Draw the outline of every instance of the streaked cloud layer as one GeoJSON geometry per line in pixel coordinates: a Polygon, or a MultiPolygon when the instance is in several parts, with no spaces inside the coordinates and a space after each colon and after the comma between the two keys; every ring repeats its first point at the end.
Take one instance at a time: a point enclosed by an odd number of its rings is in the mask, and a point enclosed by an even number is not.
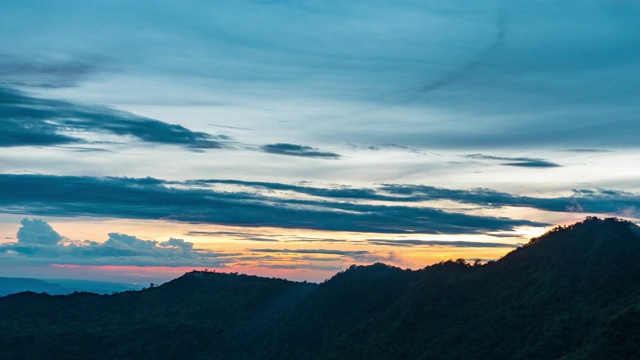
{"type": "MultiPolygon", "coordinates": [[[[543,226],[548,224],[524,220],[466,215],[461,213],[446,212],[432,207],[407,206],[403,197],[381,196],[389,202],[380,206],[356,201],[339,201],[346,198],[368,200],[343,190],[333,190],[337,197],[329,196],[312,200],[296,198],[295,193],[276,197],[261,193],[249,183],[239,191],[220,191],[198,187],[188,187],[189,184],[207,183],[212,184],[216,180],[194,181],[185,183],[164,181],[151,178],[139,179],[121,178],[62,177],[34,175],[0,175],[0,183],[3,188],[12,189],[12,193],[2,199],[1,205],[10,212],[55,216],[100,216],[121,218],[158,219],[256,227],[260,226],[338,231],[390,233],[441,233],[454,234],[479,233],[488,231],[511,230],[518,226],[543,226]]],[[[429,195],[417,189],[417,198],[405,200],[411,201],[429,195]]],[[[300,193],[304,193],[306,187],[297,187],[300,193]]],[[[286,188],[281,184],[273,184],[277,188],[286,188]]],[[[268,184],[262,184],[261,189],[267,188],[268,184]]],[[[378,195],[372,194],[372,198],[377,199],[378,195]]],[[[317,189],[310,188],[311,194],[317,189]]]]}
{"type": "Polygon", "coordinates": [[[461,212],[445,211],[420,203],[430,201],[445,201],[471,205],[481,208],[520,207],[556,212],[624,214],[628,209],[640,208],[640,194],[611,190],[574,190],[570,197],[542,198],[513,195],[486,189],[457,190],[418,185],[396,185],[384,184],[374,188],[339,188],[335,189],[281,184],[217,180],[168,181],[151,178],[108,178],[32,175],[0,175],[0,183],[4,189],[12,189],[11,193],[3,196],[1,205],[9,212],[54,216],[100,216],[120,218],[158,219],[256,227],[260,226],[358,232],[395,233],[431,233],[462,234],[512,230],[519,226],[544,226],[550,224],[509,218],[468,215],[461,212]],[[235,189],[218,190],[214,185],[237,185],[235,189]],[[282,193],[271,193],[275,189],[282,193]]]}
{"type": "Polygon", "coordinates": [[[295,2],[281,1],[85,2],[28,0],[3,4],[0,21],[0,223],[17,225],[16,216],[32,219],[20,228],[55,236],[47,227],[51,219],[67,218],[80,229],[86,218],[194,225],[182,233],[151,238],[114,229],[85,243],[66,233],[55,243],[28,242],[29,237],[4,230],[6,259],[65,258],[64,266],[162,266],[261,266],[272,271],[338,269],[352,262],[386,260],[402,266],[429,263],[427,251],[468,250],[468,257],[483,258],[520,243],[526,231],[541,232],[547,226],[590,214],[608,214],[638,221],[640,104],[636,99],[640,83],[640,4],[633,1],[594,1],[514,2],[488,0],[447,3],[440,1],[295,2]]]}

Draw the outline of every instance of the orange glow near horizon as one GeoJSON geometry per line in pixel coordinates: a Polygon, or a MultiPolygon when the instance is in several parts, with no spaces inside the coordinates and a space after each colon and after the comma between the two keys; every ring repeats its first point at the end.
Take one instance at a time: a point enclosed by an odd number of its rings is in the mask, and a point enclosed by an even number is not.
{"type": "Polygon", "coordinates": [[[56,264],[55,264],[51,264],[51,268],[69,270],[80,273],[84,273],[88,275],[98,273],[102,275],[110,275],[109,278],[121,277],[134,280],[132,283],[138,283],[144,285],[149,281],[155,281],[155,279],[162,279],[166,281],[179,277],[186,273],[193,271],[206,271],[224,273],[237,273],[267,277],[283,278],[298,281],[307,281],[318,282],[322,281],[338,272],[338,270],[334,271],[330,276],[325,276],[323,271],[304,269],[271,269],[266,267],[241,265],[222,268],[214,268],[182,266],[178,267],[158,266],[103,265],[56,264]]]}
{"type": "Polygon", "coordinates": [[[120,277],[138,281],[132,281],[135,283],[147,279],[154,280],[158,278],[165,278],[168,280],[178,277],[188,272],[195,270],[203,272],[206,268],[183,266],[179,267],[159,266],[143,266],[121,265],[91,265],[69,264],[51,264],[50,266],[55,269],[62,269],[69,270],[76,273],[84,273],[88,275],[92,275],[96,274],[105,275],[109,278],[116,278],[120,277]]]}
{"type": "MultiPolygon", "coordinates": [[[[462,258],[471,261],[478,259],[485,261],[501,258],[519,244],[528,242],[529,238],[541,235],[547,228],[518,228],[513,231],[488,234],[445,235],[441,234],[400,234],[362,233],[265,227],[246,227],[185,223],[157,220],[104,219],[96,218],[59,218],[47,217],[46,221],[65,239],[56,246],[86,246],[85,239],[102,245],[112,232],[126,234],[141,240],[154,240],[161,251],[159,244],[173,238],[192,243],[194,254],[193,266],[189,265],[188,258],[181,258],[172,265],[171,258],[105,257],[64,258],[52,259],[55,276],[92,279],[113,280],[123,279],[127,281],[144,283],[170,280],[190,271],[207,269],[221,272],[235,272],[253,275],[319,282],[329,278],[352,265],[366,265],[379,262],[402,268],[419,269],[443,261],[462,258]]],[[[5,229],[5,238],[15,234],[20,226],[18,219],[14,229],[5,229]]]]}

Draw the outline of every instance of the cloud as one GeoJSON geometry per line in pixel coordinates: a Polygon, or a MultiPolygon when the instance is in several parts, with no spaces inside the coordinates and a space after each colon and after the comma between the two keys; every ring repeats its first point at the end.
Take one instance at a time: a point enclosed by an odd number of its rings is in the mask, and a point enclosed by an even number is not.
{"type": "Polygon", "coordinates": [[[545,168],[558,167],[561,165],[538,158],[518,157],[503,157],[480,154],[470,154],[465,156],[466,158],[482,160],[490,160],[509,161],[501,164],[506,166],[527,167],[545,168]]]}
{"type": "MultiPolygon", "coordinates": [[[[193,150],[230,148],[231,138],[224,135],[214,135],[190,130],[180,125],[168,123],[103,106],[77,104],[65,101],[49,99],[33,96],[26,92],[0,86],[0,147],[82,145],[93,143],[91,137],[103,135],[129,136],[143,142],[182,146],[193,150]]],[[[340,154],[326,152],[307,146],[282,143],[264,145],[257,147],[263,152],[275,154],[322,159],[340,159],[340,154]]],[[[73,150],[83,152],[109,150],[74,146],[73,150]]],[[[256,148],[246,144],[246,148],[256,148]]]]}
{"type": "Polygon", "coordinates": [[[298,270],[303,269],[324,271],[328,271],[335,272],[344,270],[344,266],[337,266],[317,264],[307,263],[296,263],[292,264],[261,264],[257,267],[272,269],[298,270]]]}
{"type": "Polygon", "coordinates": [[[571,149],[563,150],[567,152],[584,153],[601,153],[610,152],[610,150],[601,149],[579,148],[573,148],[575,149],[571,149]]]}
{"type": "Polygon", "coordinates": [[[131,136],[141,141],[152,143],[183,146],[188,148],[199,149],[222,148],[229,139],[225,136],[216,136],[201,132],[195,132],[176,124],[171,124],[102,106],[80,105],[64,101],[35,97],[24,92],[0,87],[0,147],[25,146],[46,146],[90,143],[85,136],[107,134],[121,136],[131,136]]]}
{"type": "Polygon", "coordinates": [[[375,239],[371,239],[367,242],[374,245],[393,246],[399,247],[430,246],[460,247],[461,248],[513,248],[518,247],[515,245],[489,242],[473,241],[450,241],[428,240],[400,239],[393,240],[375,239]]]}
{"type": "Polygon", "coordinates": [[[349,148],[360,150],[379,151],[384,149],[400,151],[405,151],[412,154],[425,155],[429,153],[419,150],[419,149],[391,143],[383,144],[365,144],[347,143],[346,146],[351,147],[349,148]]]}
{"type": "Polygon", "coordinates": [[[267,237],[263,236],[259,236],[259,234],[253,233],[232,232],[228,231],[188,231],[187,234],[193,236],[205,236],[209,237],[230,236],[235,240],[247,241],[266,242],[278,242],[279,240],[275,238],[267,237]]]}
{"type": "Polygon", "coordinates": [[[183,249],[192,249],[193,247],[193,243],[187,242],[181,239],[171,238],[167,241],[165,241],[158,244],[159,246],[164,247],[171,247],[183,249]]]}
{"type": "Polygon", "coordinates": [[[387,205],[343,201],[345,194],[338,192],[338,196],[315,200],[301,200],[289,197],[277,197],[261,195],[255,190],[238,192],[218,191],[190,185],[195,182],[168,182],[151,178],[108,178],[39,175],[14,175],[2,174],[0,178],[0,188],[12,190],[0,198],[0,205],[5,212],[63,216],[98,216],[141,219],[161,219],[177,221],[256,227],[266,226],[288,228],[300,228],[333,231],[348,231],[390,233],[444,233],[448,234],[479,233],[490,231],[509,231],[521,226],[543,226],[547,224],[537,222],[499,217],[478,216],[447,212],[429,207],[408,206],[399,202],[387,205]]]}
{"type": "Polygon", "coordinates": [[[215,252],[214,251],[194,248],[194,244],[181,239],[171,238],[166,241],[144,240],[130,235],[119,233],[109,233],[106,241],[102,243],[91,241],[67,241],[63,244],[58,242],[63,238],[44,220],[26,218],[21,221],[22,227],[18,233],[18,243],[0,244],[0,252],[4,257],[15,258],[16,256],[32,260],[53,261],[59,264],[84,264],[156,266],[222,266],[227,258],[235,255],[215,252]]]}
{"type": "MultiPolygon", "coordinates": [[[[611,189],[575,189],[572,196],[549,198],[519,196],[487,189],[456,190],[420,185],[384,184],[375,188],[323,188],[260,182],[244,182],[236,180],[195,180],[180,182],[165,181],[152,178],[106,178],[38,175],[16,175],[2,174],[0,178],[0,188],[9,189],[0,199],[0,205],[6,213],[59,216],[98,216],[140,219],[160,219],[189,222],[256,227],[300,228],[329,231],[348,231],[386,233],[466,234],[511,231],[520,226],[547,226],[545,223],[501,217],[480,216],[448,212],[417,204],[424,201],[446,200],[483,207],[523,207],[556,212],[582,212],[608,214],[630,214],[629,209],[640,209],[640,195],[611,189]],[[242,185],[239,191],[220,191],[204,186],[217,183],[242,185]],[[315,195],[313,199],[303,200],[292,194],[265,193],[263,189],[315,195]],[[379,200],[380,204],[372,204],[369,200],[379,200]]],[[[219,234],[234,236],[241,240],[266,241],[273,238],[247,232],[247,234],[219,234]]],[[[196,232],[191,235],[216,236],[215,232],[196,232]]],[[[113,240],[124,241],[116,236],[113,240]]]]}
{"type": "Polygon", "coordinates": [[[340,187],[334,186],[335,187],[326,188],[268,182],[248,181],[221,179],[201,179],[199,180],[187,180],[185,183],[196,186],[205,186],[209,184],[227,184],[268,190],[289,191],[320,197],[325,197],[339,199],[357,199],[380,200],[385,200],[394,201],[399,199],[396,197],[392,197],[377,193],[375,189],[365,188],[340,187]]]}
{"type": "Polygon", "coordinates": [[[552,198],[546,197],[540,198],[514,195],[485,188],[465,189],[451,189],[422,185],[388,184],[370,188],[334,187],[325,188],[309,186],[264,182],[206,179],[208,180],[189,180],[184,183],[195,186],[205,186],[209,184],[230,184],[242,186],[248,189],[258,189],[286,191],[337,201],[349,200],[353,202],[359,200],[367,201],[371,200],[387,202],[393,204],[440,200],[446,200],[484,207],[497,208],[505,206],[516,207],[526,207],[548,211],[563,212],[588,212],[608,214],[620,214],[627,209],[640,206],[640,195],[633,193],[603,189],[573,189],[573,196],[552,198]]]}
{"type": "MultiPolygon", "coordinates": [[[[280,241],[297,243],[302,242],[333,243],[344,243],[348,241],[344,239],[326,238],[298,236],[287,234],[259,234],[255,232],[223,231],[188,231],[186,235],[195,236],[220,237],[224,235],[227,240],[230,236],[234,240],[246,241],[269,242],[280,242],[280,241]]],[[[360,242],[360,240],[351,240],[348,242],[360,242]]]]}
{"type": "Polygon", "coordinates": [[[261,146],[262,151],[269,153],[276,154],[293,156],[314,158],[325,159],[339,159],[340,155],[335,153],[329,152],[323,152],[309,146],[300,145],[283,143],[278,143],[276,144],[269,144],[261,146]]]}
{"type": "Polygon", "coordinates": [[[352,257],[358,257],[370,254],[370,251],[351,251],[345,250],[323,249],[267,249],[263,248],[261,249],[248,249],[248,251],[256,253],[268,253],[291,254],[313,254],[332,255],[336,255],[352,257]]]}
{"type": "Polygon", "coordinates": [[[17,234],[18,242],[21,244],[56,245],[63,238],[47,223],[40,219],[32,219],[24,218],[21,222],[22,225],[17,234]]]}
{"type": "MultiPolygon", "coordinates": [[[[206,179],[208,180],[192,180],[185,182],[191,185],[203,186],[207,184],[230,184],[243,186],[248,188],[287,191],[336,200],[373,200],[394,203],[405,203],[438,200],[448,200],[462,203],[495,208],[504,206],[519,207],[528,207],[542,210],[560,212],[588,212],[608,214],[621,214],[629,208],[640,207],[640,195],[634,193],[608,189],[573,189],[573,196],[551,198],[547,197],[539,198],[514,195],[485,188],[465,189],[449,189],[424,185],[384,184],[378,187],[368,188],[336,187],[325,188],[278,183],[206,179]]],[[[512,158],[516,159],[529,159],[527,158],[512,158]]]]}
{"type": "Polygon", "coordinates": [[[56,60],[46,61],[13,57],[6,54],[0,54],[0,83],[17,86],[41,87],[46,88],[60,88],[77,86],[80,81],[85,80],[91,76],[105,69],[104,64],[104,59],[96,58],[65,60],[56,60]]]}
{"type": "Polygon", "coordinates": [[[173,182],[150,178],[105,178],[62,176],[0,174],[0,187],[13,190],[0,199],[0,204],[7,212],[40,215],[81,216],[106,216],[147,219],[161,219],[253,227],[266,226],[336,231],[354,231],[388,233],[435,233],[454,234],[510,231],[520,226],[544,226],[548,224],[524,220],[453,213],[414,204],[422,201],[446,200],[483,207],[524,207],[557,212],[583,212],[615,215],[631,208],[640,208],[640,194],[604,189],[576,189],[571,197],[540,198],[514,195],[483,188],[459,190],[420,185],[384,184],[374,188],[321,188],[308,186],[261,182],[245,182],[237,180],[195,180],[173,182]],[[290,191],[315,196],[310,200],[301,200],[296,196],[265,193],[261,189],[290,191]],[[219,191],[205,186],[219,183],[243,186],[239,191],[219,191]],[[381,204],[371,204],[368,200],[380,200],[381,204]]]}
{"type": "Polygon", "coordinates": [[[249,235],[252,236],[256,234],[249,234],[240,232],[226,231],[197,231],[193,230],[195,231],[189,231],[188,230],[187,235],[194,236],[211,236],[226,235],[237,236],[241,236],[241,237],[249,235]]]}
{"type": "MultiPolygon", "coordinates": [[[[421,147],[507,149],[540,146],[563,148],[609,147],[613,148],[636,147],[638,105],[634,101],[639,82],[638,52],[633,50],[640,34],[637,24],[638,8],[630,2],[613,1],[597,6],[586,6],[580,1],[547,2],[534,6],[494,0],[490,1],[443,3],[369,1],[365,3],[296,4],[292,2],[259,3],[247,1],[232,4],[221,2],[203,8],[199,3],[108,4],[71,10],[69,5],[43,5],[41,14],[34,14],[28,4],[17,3],[5,7],[0,17],[5,48],[23,57],[4,61],[11,72],[31,74],[32,82],[61,83],[59,72],[77,81],[104,66],[105,58],[119,69],[118,97],[141,102],[188,101],[229,97],[238,105],[231,112],[245,110],[248,103],[258,97],[289,112],[303,99],[313,107],[327,109],[313,126],[315,145],[321,137],[328,141],[390,143],[421,147]],[[379,103],[380,96],[397,100],[397,93],[413,95],[411,103],[398,104],[386,114],[380,114],[382,105],[357,116],[327,117],[379,103]],[[167,56],[166,50],[179,43],[182,50],[167,56]],[[142,92],[130,83],[154,84],[142,92]],[[56,59],[48,64],[38,59],[47,53],[56,59]],[[173,85],[183,85],[186,92],[174,92],[173,85]],[[164,96],[165,88],[172,88],[170,96],[164,96]],[[144,20],[135,15],[142,13],[149,15],[144,20]],[[280,19],[294,19],[285,26],[280,19]],[[58,22],[64,16],[64,27],[58,22]]],[[[98,79],[98,88],[116,87],[106,79],[98,79]]],[[[237,126],[256,128],[249,118],[237,126]]],[[[302,141],[285,137],[291,143],[302,141]]]]}
{"type": "Polygon", "coordinates": [[[351,240],[331,238],[303,237],[305,236],[295,236],[285,240],[286,242],[303,243],[305,242],[310,243],[325,243],[329,244],[344,243],[361,243],[363,240],[351,240]]]}
{"type": "Polygon", "coordinates": [[[507,31],[507,12],[503,9],[499,9],[496,15],[495,26],[496,27],[494,36],[490,43],[471,60],[462,66],[446,74],[442,77],[434,81],[427,82],[421,86],[418,92],[419,95],[424,95],[431,92],[460,80],[462,78],[482,65],[489,57],[493,53],[499,49],[504,43],[507,31]]]}
{"type": "Polygon", "coordinates": [[[518,196],[483,188],[467,190],[456,190],[420,185],[402,185],[386,184],[380,190],[392,194],[403,196],[406,201],[449,200],[486,207],[492,207],[496,208],[505,206],[518,207],[527,207],[542,210],[558,212],[582,212],[608,214],[615,215],[627,209],[640,206],[640,194],[606,189],[574,189],[574,196],[549,198],[538,198],[526,196],[518,196]]]}
{"type": "Polygon", "coordinates": [[[155,249],[158,241],[145,240],[141,240],[136,238],[136,237],[118,233],[108,233],[109,237],[107,241],[102,246],[112,247],[120,249],[143,250],[143,251],[148,250],[155,249]]]}
{"type": "Polygon", "coordinates": [[[343,257],[352,261],[365,262],[369,263],[385,261],[392,261],[396,263],[403,263],[402,259],[392,253],[384,254],[380,254],[364,250],[349,250],[327,249],[279,249],[265,248],[255,249],[246,249],[252,253],[259,253],[286,255],[292,255],[296,257],[287,259],[288,263],[289,261],[330,262],[340,261],[343,257]]]}

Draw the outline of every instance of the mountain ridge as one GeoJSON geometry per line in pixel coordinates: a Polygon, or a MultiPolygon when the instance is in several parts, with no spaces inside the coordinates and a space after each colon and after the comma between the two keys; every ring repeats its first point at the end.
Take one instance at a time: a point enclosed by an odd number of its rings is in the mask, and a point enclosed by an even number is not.
{"type": "Polygon", "coordinates": [[[21,292],[29,291],[39,293],[45,293],[53,295],[63,295],[75,292],[93,292],[99,294],[108,294],[130,290],[140,290],[142,286],[131,284],[111,282],[87,280],[65,279],[48,279],[26,278],[0,277],[0,297],[21,292]]]}
{"type": "Polygon", "coordinates": [[[244,275],[193,271],[160,286],[108,295],[79,293],[63,296],[23,293],[0,298],[0,331],[8,335],[0,339],[0,347],[9,359],[27,358],[51,358],[52,353],[66,359],[80,358],[113,359],[361,359],[376,358],[399,359],[600,359],[604,353],[620,359],[640,357],[636,344],[640,314],[640,231],[636,224],[618,219],[589,218],[573,225],[557,227],[496,261],[473,265],[461,260],[446,261],[416,271],[380,264],[352,266],[320,284],[244,275]]]}

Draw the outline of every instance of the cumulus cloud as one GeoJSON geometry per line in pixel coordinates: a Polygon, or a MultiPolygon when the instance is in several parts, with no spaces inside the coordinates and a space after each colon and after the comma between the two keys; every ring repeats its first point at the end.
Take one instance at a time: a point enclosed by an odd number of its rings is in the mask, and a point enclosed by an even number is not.
{"type": "Polygon", "coordinates": [[[161,241],[158,245],[162,247],[170,247],[188,250],[193,248],[193,243],[185,241],[181,239],[171,238],[169,240],[162,242],[161,241]]]}
{"type": "Polygon", "coordinates": [[[112,232],[108,234],[108,239],[102,243],[91,241],[66,241],[64,245],[59,241],[63,238],[48,223],[40,219],[30,219],[26,218],[21,221],[22,226],[18,233],[18,243],[0,244],[0,255],[11,258],[18,256],[31,260],[54,261],[59,264],[123,265],[156,266],[154,265],[171,266],[223,266],[225,257],[234,255],[194,248],[194,244],[181,239],[171,238],[166,241],[144,240],[130,235],[112,232]]]}
{"type": "Polygon", "coordinates": [[[17,233],[17,239],[20,244],[24,244],[47,245],[52,246],[57,244],[63,237],[55,231],[48,223],[40,219],[32,219],[24,218],[21,222],[21,227],[17,233]]]}
{"type": "Polygon", "coordinates": [[[118,233],[108,233],[109,239],[105,241],[104,246],[108,246],[116,248],[125,248],[139,250],[148,250],[153,249],[157,246],[157,241],[147,240],[141,240],[135,237],[124,234],[118,233]]]}

